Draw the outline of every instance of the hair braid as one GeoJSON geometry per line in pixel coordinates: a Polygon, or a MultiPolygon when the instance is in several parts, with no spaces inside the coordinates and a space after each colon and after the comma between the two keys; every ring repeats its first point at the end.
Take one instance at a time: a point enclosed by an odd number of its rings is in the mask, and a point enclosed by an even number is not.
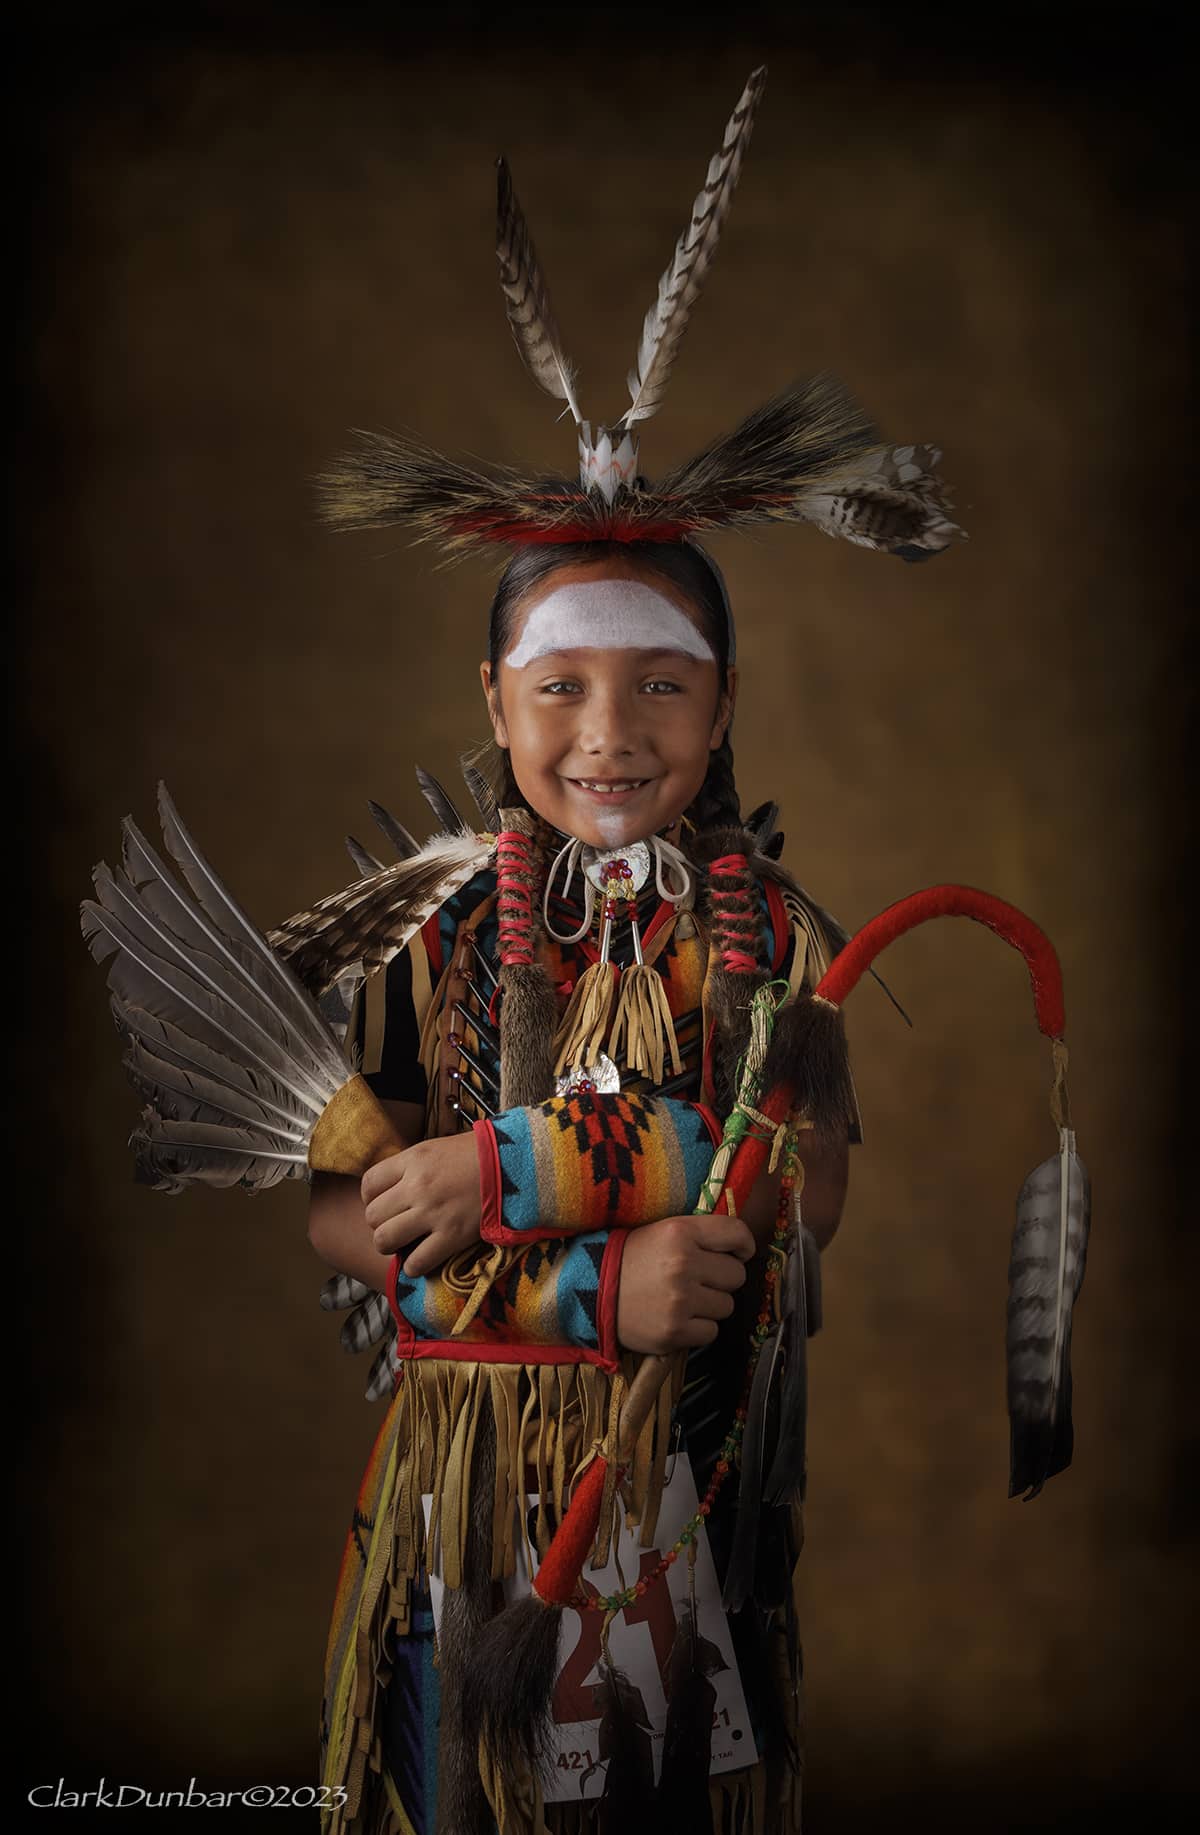
{"type": "Polygon", "coordinates": [[[734,828],[741,825],[740,801],[735,781],[733,751],[727,731],[719,748],[711,754],[706,776],[687,814],[688,818],[699,834],[714,828],[734,828]]]}

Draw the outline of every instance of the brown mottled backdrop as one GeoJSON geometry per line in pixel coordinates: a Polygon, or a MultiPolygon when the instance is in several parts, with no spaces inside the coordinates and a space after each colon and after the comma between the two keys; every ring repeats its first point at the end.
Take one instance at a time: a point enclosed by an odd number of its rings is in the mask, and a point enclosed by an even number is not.
{"type": "Polygon", "coordinates": [[[1172,99],[1146,48],[1103,10],[1000,13],[989,25],[920,8],[887,27],[871,8],[750,10],[734,23],[608,8],[582,19],[524,9],[510,32],[480,7],[443,7],[418,27],[364,11],[260,5],[182,9],[166,37],[154,9],[116,8],[82,40],[48,26],[24,85],[35,199],[22,523],[32,564],[13,819],[33,818],[9,885],[33,886],[32,962],[13,979],[36,994],[21,1078],[40,1090],[10,1178],[10,1228],[31,1254],[17,1298],[31,1334],[10,1417],[33,1424],[10,1583],[32,1603],[36,1645],[9,1676],[29,1679],[31,1782],[236,1785],[311,1783],[323,1639],[343,1532],[379,1414],[316,1300],[323,1275],[306,1242],[304,1190],[166,1198],[132,1186],[125,1137],[136,1109],[75,907],[128,810],[149,826],[161,775],[205,849],[264,926],[349,879],[342,839],[374,795],[420,828],[414,760],[451,780],[458,751],[484,729],[476,675],[490,575],[477,565],[441,572],[399,534],[333,538],[315,526],[309,480],[354,426],[401,425],[475,455],[570,467],[573,436],[523,374],[504,323],[492,258],[493,158],[510,156],[593,417],[616,414],[642,314],[746,72],[766,55],[770,82],[724,246],[642,459],[661,470],[799,373],[831,368],[895,437],[940,441],[969,543],[913,568],[793,528],[716,543],[740,619],[739,781],[746,802],[779,798],[794,871],[851,928],[903,893],[942,878],[993,888],[1046,926],[1065,964],[1077,1126],[1095,1185],[1094,1241],[1075,1331],[1077,1463],[1034,1503],[1008,1502],[1003,1332],[1012,1197],[1050,1147],[1048,1068],[1019,959],[975,925],[942,923],[896,945],[884,971],[916,1022],[911,1032],[869,983],[848,1015],[867,1128],[841,1233],[826,1257],[826,1328],[814,1347],[809,1535],[804,1564],[811,1829],[854,1829],[882,1808],[936,1828],[1036,1826],[1181,1793],[1194,1522],[1185,1492],[1193,1394],[1182,1172],[1182,614],[1183,201],[1172,99]]]}

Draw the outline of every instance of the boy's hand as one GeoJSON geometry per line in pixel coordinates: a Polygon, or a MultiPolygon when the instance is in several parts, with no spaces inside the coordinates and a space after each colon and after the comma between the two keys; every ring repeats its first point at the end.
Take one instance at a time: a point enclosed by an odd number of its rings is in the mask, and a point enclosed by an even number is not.
{"type": "Polygon", "coordinates": [[[361,1192],[367,1224],[372,1230],[376,1249],[383,1254],[402,1253],[408,1244],[417,1244],[402,1262],[406,1276],[429,1275],[454,1255],[480,1241],[481,1201],[478,1159],[474,1135],[469,1131],[458,1135],[421,1142],[371,1167],[362,1179],[361,1192]]]}
{"type": "Polygon", "coordinates": [[[622,1346],[637,1352],[663,1354],[712,1342],[717,1337],[718,1323],[734,1311],[733,1294],[746,1283],[746,1263],[755,1255],[755,1238],[744,1220],[726,1215],[674,1216],[630,1231],[623,1251],[617,1307],[617,1334],[622,1346]]]}

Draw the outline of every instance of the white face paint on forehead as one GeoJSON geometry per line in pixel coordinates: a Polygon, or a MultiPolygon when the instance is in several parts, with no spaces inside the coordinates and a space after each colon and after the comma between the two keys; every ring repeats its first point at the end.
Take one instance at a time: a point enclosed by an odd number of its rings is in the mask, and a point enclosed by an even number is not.
{"type": "Polygon", "coordinates": [[[639,580],[607,579],[584,583],[565,584],[552,591],[532,608],[518,643],[501,659],[511,667],[520,669],[544,654],[578,648],[633,648],[675,651],[699,661],[716,661],[711,645],[676,603],[639,580]]]}

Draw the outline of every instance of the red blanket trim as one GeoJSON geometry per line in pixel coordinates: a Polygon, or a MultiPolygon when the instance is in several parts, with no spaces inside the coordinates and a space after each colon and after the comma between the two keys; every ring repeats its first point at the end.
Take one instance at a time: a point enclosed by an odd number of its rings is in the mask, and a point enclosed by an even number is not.
{"type": "Polygon", "coordinates": [[[629,1233],[627,1227],[611,1230],[602,1260],[599,1279],[597,1306],[597,1332],[602,1368],[615,1369],[620,1353],[617,1331],[617,1307],[621,1269],[624,1250],[629,1233]]]}
{"type": "Polygon", "coordinates": [[[534,1239],[525,1234],[507,1229],[502,1222],[501,1189],[501,1173],[499,1152],[490,1123],[485,1118],[472,1123],[476,1144],[480,1177],[481,1219],[480,1232],[482,1240],[491,1244],[513,1244],[534,1239]]]}

